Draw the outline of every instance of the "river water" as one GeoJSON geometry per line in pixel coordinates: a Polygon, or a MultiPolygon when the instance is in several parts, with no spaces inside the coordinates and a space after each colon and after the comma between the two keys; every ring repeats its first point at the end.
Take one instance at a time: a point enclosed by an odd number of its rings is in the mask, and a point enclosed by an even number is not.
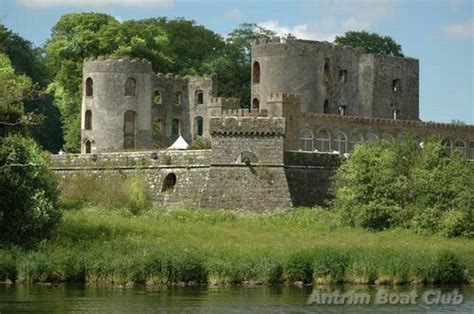
{"type": "MultiPolygon", "coordinates": [[[[138,286],[131,288],[124,288],[115,286],[53,285],[0,285],[0,313],[23,312],[92,312],[121,312],[148,313],[152,312],[221,313],[255,312],[260,313],[300,313],[313,312],[352,313],[356,312],[389,313],[405,312],[442,313],[451,312],[474,313],[474,285],[467,285],[462,287],[450,286],[435,286],[431,287],[409,286],[389,288],[347,285],[321,288],[313,287],[264,286],[250,287],[156,287],[138,286]],[[351,304],[350,294],[370,297],[369,304],[351,304]],[[327,302],[331,301],[346,304],[321,304],[324,298],[327,302]],[[336,299],[330,297],[338,295],[348,297],[336,299]],[[411,295],[410,302],[417,304],[405,304],[411,295]],[[443,300],[451,304],[440,304],[443,300]]],[[[365,299],[352,297],[352,303],[356,303],[365,299]]]]}

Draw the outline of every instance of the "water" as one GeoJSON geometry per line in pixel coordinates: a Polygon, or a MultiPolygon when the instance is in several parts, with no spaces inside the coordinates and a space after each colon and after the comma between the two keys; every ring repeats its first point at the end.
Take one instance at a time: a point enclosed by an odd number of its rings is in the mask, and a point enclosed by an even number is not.
{"type": "MultiPolygon", "coordinates": [[[[337,291],[341,293],[352,291],[359,293],[368,293],[371,298],[371,303],[367,305],[335,305],[307,304],[310,297],[314,291],[312,287],[290,287],[282,286],[210,288],[204,287],[152,287],[140,286],[132,288],[86,286],[80,285],[0,285],[0,313],[23,312],[93,312],[121,312],[148,313],[153,312],[220,313],[224,312],[235,313],[241,312],[276,313],[290,312],[294,313],[317,312],[349,313],[358,312],[386,313],[409,312],[439,313],[444,312],[474,313],[474,286],[454,287],[416,287],[416,293],[420,296],[415,300],[419,303],[415,305],[395,304],[375,305],[375,298],[381,287],[353,286],[348,285],[325,288],[313,288],[320,292],[337,291]],[[420,299],[422,294],[439,291],[446,295],[456,289],[463,295],[463,303],[459,305],[425,305],[420,299]]],[[[394,294],[413,292],[414,286],[409,286],[382,291],[394,294]]]]}

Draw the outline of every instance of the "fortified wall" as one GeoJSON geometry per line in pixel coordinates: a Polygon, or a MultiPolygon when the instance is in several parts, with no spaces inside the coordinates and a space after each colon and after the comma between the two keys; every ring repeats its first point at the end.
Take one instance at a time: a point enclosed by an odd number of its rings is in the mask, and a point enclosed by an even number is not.
{"type": "Polygon", "coordinates": [[[337,155],[314,154],[284,151],[285,118],[255,117],[218,117],[210,119],[210,130],[212,138],[212,150],[196,150],[174,151],[169,150],[110,153],[53,155],[51,163],[51,167],[56,174],[63,178],[85,172],[93,176],[104,176],[111,172],[129,175],[138,171],[143,174],[148,187],[156,206],[166,206],[172,204],[180,204],[210,208],[241,208],[259,211],[296,206],[324,205],[327,198],[329,179],[341,160],[337,155]]]}

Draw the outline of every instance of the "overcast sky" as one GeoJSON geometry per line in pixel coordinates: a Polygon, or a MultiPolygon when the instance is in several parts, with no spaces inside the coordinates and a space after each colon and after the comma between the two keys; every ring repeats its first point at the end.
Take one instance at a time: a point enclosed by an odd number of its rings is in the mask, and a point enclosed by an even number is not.
{"type": "Polygon", "coordinates": [[[390,36],[402,45],[404,54],[420,60],[420,102],[422,119],[448,123],[453,119],[458,119],[474,125],[474,85],[473,81],[474,59],[474,39],[473,0],[333,0],[294,1],[272,0],[242,0],[238,1],[222,0],[197,0],[193,1],[169,0],[0,0],[0,22],[40,47],[49,36],[51,28],[62,14],[74,12],[103,12],[115,16],[118,20],[139,19],[162,16],[192,19],[218,33],[225,35],[241,23],[246,22],[256,23],[276,31],[281,35],[291,33],[302,39],[327,40],[332,41],[336,35],[342,34],[348,30],[367,30],[390,36]]]}

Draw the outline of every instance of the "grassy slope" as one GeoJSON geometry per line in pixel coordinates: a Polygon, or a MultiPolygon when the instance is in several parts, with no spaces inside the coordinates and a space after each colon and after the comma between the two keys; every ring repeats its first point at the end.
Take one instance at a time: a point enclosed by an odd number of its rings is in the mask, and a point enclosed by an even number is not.
{"type": "Polygon", "coordinates": [[[256,214],[221,211],[189,210],[178,209],[168,212],[154,212],[136,217],[111,211],[90,208],[77,211],[67,211],[55,239],[44,244],[35,252],[16,252],[15,258],[20,278],[35,281],[111,281],[118,282],[154,280],[159,281],[198,281],[207,279],[220,282],[239,282],[252,279],[273,280],[285,279],[290,281],[307,280],[313,276],[321,282],[336,281],[369,282],[376,280],[401,282],[428,279],[435,276],[433,272],[439,253],[446,250],[454,252],[468,268],[471,276],[474,272],[474,241],[466,239],[447,239],[435,236],[420,236],[405,230],[396,230],[374,233],[338,225],[333,213],[317,209],[296,209],[291,213],[256,214]],[[310,259],[311,266],[305,264],[310,259]]]}

